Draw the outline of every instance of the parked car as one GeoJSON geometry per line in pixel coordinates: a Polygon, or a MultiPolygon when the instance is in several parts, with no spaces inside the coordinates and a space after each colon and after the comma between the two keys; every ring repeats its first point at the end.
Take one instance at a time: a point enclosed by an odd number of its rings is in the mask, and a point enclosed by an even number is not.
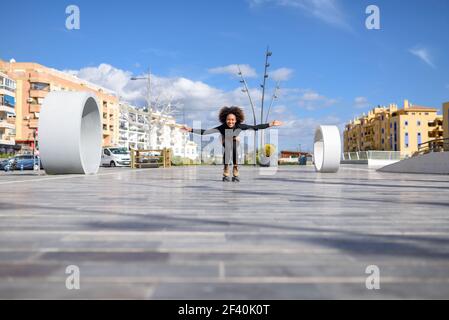
{"type": "Polygon", "coordinates": [[[3,170],[7,171],[20,170],[37,170],[40,163],[40,168],[43,169],[42,162],[41,162],[39,157],[37,155],[36,157],[32,155],[21,155],[13,157],[7,160],[3,167],[3,170]]]}
{"type": "Polygon", "coordinates": [[[5,165],[6,167],[12,159],[13,158],[8,158],[10,159],[6,159],[0,160],[0,170],[4,170],[5,169],[5,165]]]}
{"type": "Polygon", "coordinates": [[[102,153],[101,164],[102,166],[117,167],[125,167],[130,166],[130,153],[127,148],[114,148],[108,147],[110,148],[103,148],[102,153]]]}

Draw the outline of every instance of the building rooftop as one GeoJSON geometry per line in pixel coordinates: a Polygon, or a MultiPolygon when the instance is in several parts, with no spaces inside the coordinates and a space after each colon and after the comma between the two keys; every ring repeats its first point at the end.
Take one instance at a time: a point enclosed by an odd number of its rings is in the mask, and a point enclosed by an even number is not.
{"type": "Polygon", "coordinates": [[[118,96],[116,92],[83,79],[77,77],[73,74],[69,72],[65,72],[49,67],[44,66],[40,64],[32,62],[7,62],[0,60],[0,66],[4,69],[8,69],[14,66],[14,69],[18,70],[23,69],[23,71],[30,69],[32,69],[39,73],[48,73],[55,76],[78,84],[87,86],[95,90],[100,90],[105,93],[116,96],[118,96]]]}

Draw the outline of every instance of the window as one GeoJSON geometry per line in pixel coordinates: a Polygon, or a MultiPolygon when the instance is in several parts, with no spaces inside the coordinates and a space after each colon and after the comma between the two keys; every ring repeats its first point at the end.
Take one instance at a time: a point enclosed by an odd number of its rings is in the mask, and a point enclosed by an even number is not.
{"type": "Polygon", "coordinates": [[[405,133],[405,147],[408,148],[409,146],[409,134],[407,133],[405,133]]]}
{"type": "Polygon", "coordinates": [[[104,154],[108,156],[112,155],[111,154],[109,150],[108,149],[104,149],[104,154]]]}
{"type": "Polygon", "coordinates": [[[383,138],[381,141],[382,146],[383,145],[384,145],[385,140],[383,138]]]}
{"type": "Polygon", "coordinates": [[[405,121],[405,126],[408,126],[408,121],[405,121]]]}
{"type": "Polygon", "coordinates": [[[422,145],[422,137],[421,133],[418,133],[417,135],[418,147],[421,143],[422,145]]]}
{"type": "MultiPolygon", "coordinates": [[[[129,151],[125,148],[115,148],[111,149],[112,154],[117,155],[128,155],[129,153],[129,151]]],[[[109,150],[108,151],[109,153],[109,150]]]]}
{"type": "Polygon", "coordinates": [[[15,81],[12,80],[7,78],[4,78],[4,84],[6,88],[12,90],[13,92],[16,88],[16,84],[15,81]]]}
{"type": "Polygon", "coordinates": [[[381,129],[382,134],[386,133],[385,132],[384,128],[381,129]]]}
{"type": "Polygon", "coordinates": [[[421,126],[421,121],[417,121],[417,126],[421,126]]]}
{"type": "Polygon", "coordinates": [[[31,83],[31,90],[40,90],[49,91],[50,89],[50,85],[47,83],[33,82],[35,83],[31,83]]]}
{"type": "Polygon", "coordinates": [[[2,95],[4,96],[0,96],[0,100],[1,104],[14,108],[15,106],[15,98],[11,96],[7,95],[2,95]]]}

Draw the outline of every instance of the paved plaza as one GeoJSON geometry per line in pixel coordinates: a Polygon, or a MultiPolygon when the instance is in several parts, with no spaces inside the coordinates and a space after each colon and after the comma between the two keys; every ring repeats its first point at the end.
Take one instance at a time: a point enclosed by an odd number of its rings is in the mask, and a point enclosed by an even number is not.
{"type": "Polygon", "coordinates": [[[425,298],[449,298],[449,176],[396,174],[380,173],[363,166],[345,166],[336,174],[317,174],[312,167],[285,166],[274,175],[261,175],[258,168],[246,167],[241,168],[242,183],[222,183],[220,166],[135,170],[124,168],[103,168],[97,176],[38,176],[27,173],[0,173],[0,299],[87,299],[121,298],[132,299],[272,299],[345,298],[368,299],[425,298]],[[80,290],[66,289],[66,268],[72,264],[80,269],[80,290]],[[366,285],[366,267],[376,265],[380,272],[380,290],[367,290],[366,285]]]}

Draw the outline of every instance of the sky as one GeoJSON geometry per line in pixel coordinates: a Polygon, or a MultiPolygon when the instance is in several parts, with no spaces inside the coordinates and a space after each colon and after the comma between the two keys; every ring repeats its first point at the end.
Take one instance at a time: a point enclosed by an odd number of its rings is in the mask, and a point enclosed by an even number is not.
{"type": "Polygon", "coordinates": [[[261,89],[267,45],[272,50],[265,106],[269,105],[276,83],[280,80],[280,89],[269,118],[284,121],[285,125],[278,130],[281,149],[311,149],[315,128],[321,124],[344,126],[348,121],[378,105],[401,104],[408,98],[413,104],[440,108],[443,102],[449,101],[449,1],[445,0],[228,0],[169,0],[87,1],[23,0],[3,2],[2,7],[3,39],[0,43],[0,59],[33,62],[68,72],[117,92],[121,99],[138,106],[144,106],[147,93],[145,81],[131,81],[130,77],[143,76],[150,67],[152,75],[151,99],[160,103],[172,102],[177,108],[176,117],[191,126],[194,120],[201,120],[203,128],[217,126],[218,109],[225,105],[239,105],[245,108],[247,123],[253,124],[253,117],[247,96],[242,90],[235,66],[240,65],[247,81],[260,119],[261,89]],[[80,9],[80,29],[66,29],[66,7],[74,4],[80,9]],[[379,7],[380,30],[366,29],[367,8],[370,4],[379,7]]]}

